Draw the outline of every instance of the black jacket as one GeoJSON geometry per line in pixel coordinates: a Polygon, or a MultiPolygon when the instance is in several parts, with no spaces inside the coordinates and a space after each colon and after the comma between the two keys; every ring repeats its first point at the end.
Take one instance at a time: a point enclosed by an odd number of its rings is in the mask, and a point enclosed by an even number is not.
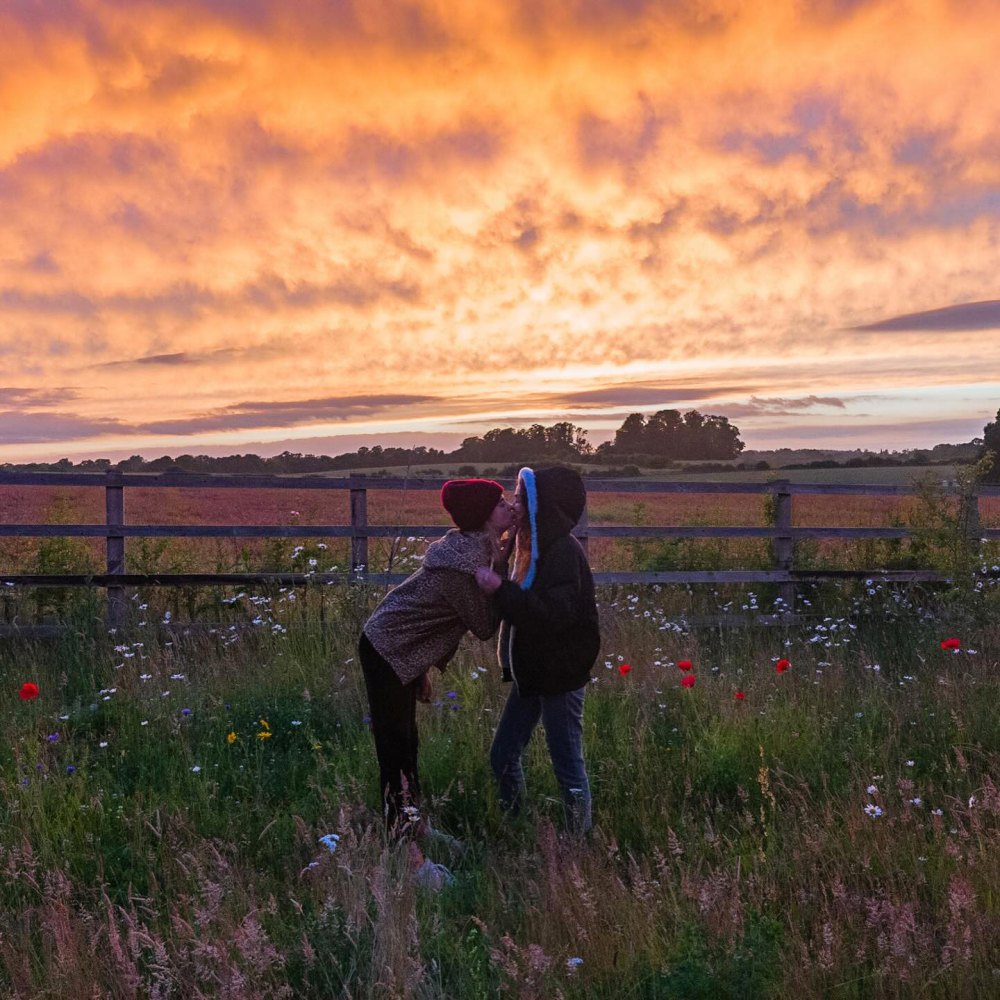
{"type": "Polygon", "coordinates": [[[575,499],[572,480],[561,475],[571,470],[553,469],[536,473],[538,498],[537,550],[533,580],[527,590],[511,580],[504,580],[494,596],[504,621],[499,642],[509,644],[510,666],[520,694],[526,696],[562,694],[580,688],[588,682],[600,645],[599,626],[592,574],[581,545],[570,533],[582,513],[583,501],[575,499]]]}

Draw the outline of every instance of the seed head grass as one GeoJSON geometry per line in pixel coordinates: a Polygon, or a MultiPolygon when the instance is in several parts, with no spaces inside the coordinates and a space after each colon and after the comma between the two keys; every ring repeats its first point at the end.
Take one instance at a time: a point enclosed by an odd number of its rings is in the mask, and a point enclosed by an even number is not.
{"type": "MultiPolygon", "coordinates": [[[[1000,972],[1000,730],[996,729],[1000,644],[994,588],[961,596],[871,586],[806,595],[822,611],[781,627],[694,628],[666,589],[600,591],[603,645],[586,698],[585,737],[596,829],[583,841],[566,835],[561,800],[540,733],[525,754],[529,809],[513,821],[499,810],[487,762],[491,735],[505,698],[492,644],[466,641],[420,711],[422,811],[466,845],[461,855],[429,844],[428,856],[451,867],[456,880],[433,892],[413,880],[413,849],[385,841],[376,794],[377,770],[355,644],[361,624],[379,595],[360,588],[314,588],[225,596],[228,620],[200,630],[171,623],[153,596],[137,596],[129,626],[111,637],[93,626],[90,607],[58,641],[0,643],[2,742],[0,746],[1,994],[6,996],[295,997],[968,997],[994,995],[1000,972]]],[[[713,594],[718,607],[766,604],[764,593],[713,594]]]]}

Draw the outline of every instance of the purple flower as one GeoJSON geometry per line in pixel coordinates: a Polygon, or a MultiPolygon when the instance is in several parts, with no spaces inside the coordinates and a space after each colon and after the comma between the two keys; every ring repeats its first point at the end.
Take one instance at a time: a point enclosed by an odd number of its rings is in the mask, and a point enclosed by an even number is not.
{"type": "Polygon", "coordinates": [[[458,698],[457,691],[448,691],[446,697],[453,700],[458,698]]]}
{"type": "Polygon", "coordinates": [[[181,715],[184,716],[189,716],[191,713],[191,709],[186,707],[181,709],[181,715]]]}
{"type": "Polygon", "coordinates": [[[57,732],[48,735],[47,738],[48,741],[54,743],[59,741],[60,737],[59,733],[57,732]]]}
{"type": "Polygon", "coordinates": [[[72,765],[68,765],[66,769],[67,774],[72,774],[76,771],[76,767],[72,765]]]}

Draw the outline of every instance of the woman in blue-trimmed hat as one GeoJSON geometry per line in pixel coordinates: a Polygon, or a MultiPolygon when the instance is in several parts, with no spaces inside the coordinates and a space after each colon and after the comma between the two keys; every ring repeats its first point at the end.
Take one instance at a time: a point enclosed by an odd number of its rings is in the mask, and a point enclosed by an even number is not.
{"type": "Polygon", "coordinates": [[[501,620],[495,604],[477,585],[474,573],[485,565],[506,573],[515,510],[504,498],[502,485],[488,479],[449,480],[441,490],[441,501],[456,526],[428,547],[420,568],[386,595],[364,625],[359,642],[359,652],[369,703],[371,724],[379,766],[385,821],[390,832],[398,833],[411,826],[418,834],[428,829],[416,810],[419,799],[417,701],[431,701],[430,667],[443,670],[454,655],[463,636],[470,631],[482,640],[493,636],[501,620]]]}
{"type": "Polygon", "coordinates": [[[502,616],[498,652],[505,678],[514,682],[492,743],[491,762],[502,807],[513,814],[521,810],[525,789],[522,755],[537,724],[541,719],[556,778],[562,791],[570,830],[582,834],[591,828],[591,795],[583,752],[583,709],[585,692],[599,648],[600,638],[593,579],[585,553],[571,532],[582,516],[587,495],[581,476],[571,469],[556,467],[535,471],[525,467],[519,474],[515,500],[519,519],[513,568],[507,580],[492,567],[484,566],[475,575],[481,588],[492,596],[502,616]]]}

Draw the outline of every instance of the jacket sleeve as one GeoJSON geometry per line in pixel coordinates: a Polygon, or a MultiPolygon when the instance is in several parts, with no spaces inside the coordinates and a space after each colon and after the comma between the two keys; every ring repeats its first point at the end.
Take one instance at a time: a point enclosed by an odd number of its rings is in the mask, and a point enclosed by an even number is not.
{"type": "Polygon", "coordinates": [[[484,640],[491,638],[496,632],[500,623],[500,613],[492,598],[479,589],[474,576],[457,570],[449,570],[446,592],[446,599],[463,625],[479,639],[484,640]]]}
{"type": "Polygon", "coordinates": [[[502,617],[523,632],[545,633],[561,630],[571,625],[578,617],[583,582],[580,564],[571,550],[565,549],[552,553],[543,573],[530,590],[522,590],[514,581],[504,580],[493,596],[502,617]]]}

